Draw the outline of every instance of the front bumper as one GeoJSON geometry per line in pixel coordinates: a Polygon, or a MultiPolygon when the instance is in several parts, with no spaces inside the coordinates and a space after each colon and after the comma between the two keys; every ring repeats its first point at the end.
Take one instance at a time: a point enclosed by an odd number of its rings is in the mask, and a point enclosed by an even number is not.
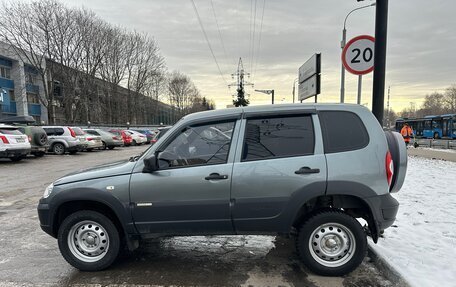
{"type": "Polygon", "coordinates": [[[40,225],[41,229],[48,234],[54,237],[56,237],[56,235],[53,230],[51,219],[50,207],[49,204],[43,202],[42,198],[39,203],[37,208],[40,225]]]}
{"type": "Polygon", "coordinates": [[[28,154],[32,151],[31,150],[30,148],[23,148],[19,149],[7,149],[3,151],[0,151],[0,157],[9,158],[10,158],[29,155],[28,154]]]}

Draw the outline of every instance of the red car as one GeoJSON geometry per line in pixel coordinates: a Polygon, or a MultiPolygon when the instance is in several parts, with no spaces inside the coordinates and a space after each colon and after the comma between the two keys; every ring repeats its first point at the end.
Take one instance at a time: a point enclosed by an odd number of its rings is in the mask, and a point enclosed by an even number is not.
{"type": "Polygon", "coordinates": [[[122,138],[125,147],[126,146],[130,146],[132,143],[132,136],[125,132],[125,130],[117,129],[112,129],[108,131],[122,138]]]}

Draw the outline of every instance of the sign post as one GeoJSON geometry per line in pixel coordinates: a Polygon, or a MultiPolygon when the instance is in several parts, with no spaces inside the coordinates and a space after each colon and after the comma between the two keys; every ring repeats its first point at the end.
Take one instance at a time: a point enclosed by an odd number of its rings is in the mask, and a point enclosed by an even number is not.
{"type": "Polygon", "coordinates": [[[357,104],[361,104],[362,75],[370,73],[374,68],[374,54],[375,38],[371,36],[367,35],[362,35],[354,38],[349,41],[345,46],[342,52],[342,62],[346,70],[353,74],[358,75],[358,89],[357,104]]]}
{"type": "Polygon", "coordinates": [[[321,72],[321,53],[315,54],[308,60],[299,68],[298,87],[298,98],[301,102],[305,99],[315,96],[315,102],[317,102],[317,96],[321,91],[321,80],[320,76],[321,72]]]}

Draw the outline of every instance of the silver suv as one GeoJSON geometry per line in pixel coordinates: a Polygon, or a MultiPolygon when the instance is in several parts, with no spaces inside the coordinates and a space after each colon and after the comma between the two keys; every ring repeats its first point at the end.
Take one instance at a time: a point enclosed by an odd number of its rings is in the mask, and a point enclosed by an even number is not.
{"type": "Polygon", "coordinates": [[[131,250],[142,239],[157,236],[233,234],[250,234],[295,235],[297,250],[304,263],[315,273],[332,276],[345,274],[355,269],[364,259],[367,248],[367,234],[376,242],[382,231],[394,223],[399,204],[390,194],[400,189],[405,177],[407,158],[405,145],[399,133],[384,132],[369,109],[356,105],[295,104],[226,109],[197,113],[186,116],[145,152],[131,159],[71,174],[56,181],[47,188],[38,206],[38,211],[42,229],[58,239],[60,251],[69,263],[82,270],[100,270],[109,266],[116,259],[123,239],[131,250]],[[358,218],[363,218],[367,224],[365,228],[359,223],[358,218]]]}
{"type": "Polygon", "coordinates": [[[78,151],[82,151],[87,148],[87,143],[85,143],[78,138],[75,132],[72,128],[63,126],[43,126],[44,131],[45,130],[48,137],[49,145],[49,151],[54,153],[58,155],[62,155],[66,152],[73,154],[77,153],[78,151]]]}

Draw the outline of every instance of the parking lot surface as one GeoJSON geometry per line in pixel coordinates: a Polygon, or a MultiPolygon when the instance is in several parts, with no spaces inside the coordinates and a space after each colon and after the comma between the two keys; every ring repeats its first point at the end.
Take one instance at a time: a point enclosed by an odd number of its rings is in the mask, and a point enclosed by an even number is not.
{"type": "Polygon", "coordinates": [[[330,278],[321,277],[311,274],[299,261],[291,239],[271,236],[238,236],[180,237],[157,239],[142,242],[140,248],[131,253],[125,251],[110,269],[100,272],[81,272],[67,264],[59,252],[56,240],[40,230],[36,209],[36,205],[46,186],[56,179],[68,173],[89,167],[121,159],[127,159],[142,152],[147,146],[139,147],[121,148],[110,151],[96,151],[63,156],[47,155],[42,158],[31,158],[15,163],[8,160],[0,160],[0,286],[195,286],[397,286],[384,277],[367,258],[359,268],[347,276],[330,278]]]}

